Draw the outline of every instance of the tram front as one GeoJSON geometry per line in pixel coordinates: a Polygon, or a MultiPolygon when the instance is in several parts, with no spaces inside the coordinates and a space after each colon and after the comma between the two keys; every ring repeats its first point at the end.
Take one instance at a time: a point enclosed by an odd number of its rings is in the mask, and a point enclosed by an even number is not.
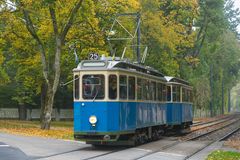
{"type": "Polygon", "coordinates": [[[117,141],[118,137],[119,137],[118,133],[119,127],[118,123],[119,119],[118,107],[119,107],[117,102],[109,101],[109,96],[107,96],[110,92],[107,88],[109,81],[113,82],[113,74],[108,72],[106,65],[107,65],[107,62],[101,61],[83,61],[77,68],[73,70],[74,74],[74,129],[74,139],[79,140],[86,141],[87,143],[96,144],[101,144],[109,142],[117,141]]]}

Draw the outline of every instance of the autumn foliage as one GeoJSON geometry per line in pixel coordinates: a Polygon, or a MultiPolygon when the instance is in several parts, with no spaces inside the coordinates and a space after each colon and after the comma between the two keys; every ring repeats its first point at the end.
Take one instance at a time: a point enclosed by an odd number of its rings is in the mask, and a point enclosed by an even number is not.
{"type": "MultiPolygon", "coordinates": [[[[24,0],[0,1],[0,95],[1,107],[10,107],[37,108],[42,108],[42,116],[50,125],[52,108],[70,108],[72,104],[72,84],[61,88],[59,84],[72,80],[72,69],[76,67],[74,49],[77,53],[80,61],[87,58],[88,53],[92,51],[102,54],[109,55],[109,45],[106,38],[116,13],[134,13],[139,12],[141,16],[141,46],[149,46],[148,54],[145,65],[149,65],[168,75],[182,78],[191,82],[194,88],[194,106],[196,110],[201,109],[207,110],[211,107],[214,114],[220,114],[220,105],[226,112],[230,99],[228,95],[232,87],[239,81],[240,57],[240,50],[236,27],[239,23],[239,11],[234,9],[232,0],[170,0],[166,1],[156,0],[76,0],[69,1],[65,0],[46,0],[42,1],[24,0]],[[4,101],[9,98],[9,102],[4,101]]],[[[117,49],[130,44],[126,42],[119,42],[116,47],[117,49]]],[[[134,23],[123,23],[128,28],[133,28],[134,23]]],[[[51,127],[43,124],[42,129],[51,127]]]]}

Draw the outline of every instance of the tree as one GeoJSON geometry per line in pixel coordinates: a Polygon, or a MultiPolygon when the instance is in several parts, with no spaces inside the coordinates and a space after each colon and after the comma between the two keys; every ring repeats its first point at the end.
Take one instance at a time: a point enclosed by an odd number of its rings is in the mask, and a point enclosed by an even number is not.
{"type": "Polygon", "coordinates": [[[154,1],[141,0],[142,10],[143,23],[142,25],[143,35],[143,44],[145,44],[150,48],[149,52],[149,56],[146,63],[152,65],[160,70],[165,74],[175,76],[179,76],[179,69],[181,61],[187,56],[186,53],[194,45],[195,33],[192,29],[193,24],[198,15],[198,5],[197,1],[193,0],[189,1],[185,0],[180,1],[176,0],[164,1],[152,0],[154,1]]]}
{"type": "Polygon", "coordinates": [[[59,86],[59,81],[66,81],[72,79],[71,71],[75,66],[73,53],[69,54],[69,46],[76,46],[78,54],[81,52],[80,59],[84,59],[90,51],[96,51],[100,53],[107,53],[107,48],[104,41],[106,28],[109,26],[107,17],[114,14],[137,6],[137,1],[133,0],[129,2],[121,1],[118,3],[114,0],[108,2],[94,1],[90,0],[60,1],[49,0],[43,1],[20,1],[5,1],[5,6],[13,5],[12,8],[7,7],[2,13],[0,17],[5,26],[5,28],[0,36],[11,45],[5,47],[5,52],[12,56],[7,60],[10,65],[18,72],[12,76],[18,85],[14,99],[19,103],[34,104],[35,95],[41,93],[43,110],[43,118],[41,126],[42,129],[50,129],[51,114],[55,95],[59,86]],[[100,19],[107,22],[99,23],[100,19]]]}
{"type": "MultiPolygon", "coordinates": [[[[83,0],[80,0],[75,2],[67,18],[63,24],[60,23],[58,18],[56,14],[57,6],[58,3],[54,1],[47,1],[42,5],[46,5],[45,10],[48,10],[52,24],[54,49],[56,51],[50,51],[56,53],[50,53],[49,56],[54,56],[54,59],[47,59],[46,55],[47,47],[44,43],[40,37],[32,19],[30,15],[30,11],[27,8],[28,3],[20,1],[16,3],[19,9],[22,13],[25,21],[26,27],[28,31],[37,43],[39,51],[41,56],[42,68],[43,76],[47,87],[45,99],[44,111],[41,128],[44,129],[50,129],[51,116],[53,107],[54,97],[57,90],[59,84],[60,72],[60,59],[65,40],[68,33],[75,19],[77,13],[80,8],[83,4],[83,0]]],[[[39,2],[37,6],[42,6],[39,2]]],[[[34,1],[32,6],[35,6],[34,1]]]]}
{"type": "Polygon", "coordinates": [[[232,0],[226,0],[225,5],[225,15],[229,23],[229,30],[230,30],[236,34],[238,34],[237,28],[240,22],[240,12],[239,8],[235,9],[234,6],[234,1],[232,0]]]}
{"type": "MultiPolygon", "coordinates": [[[[9,78],[4,68],[4,67],[5,63],[4,65],[5,58],[3,52],[3,48],[0,48],[0,86],[1,86],[9,82],[9,78]]],[[[6,43],[4,39],[0,37],[0,46],[4,46],[5,42],[6,43]]],[[[2,29],[3,31],[4,29],[4,25],[1,21],[0,24],[0,34],[2,29]]]]}
{"type": "Polygon", "coordinates": [[[2,65],[4,61],[4,58],[2,54],[1,53],[0,51],[0,86],[1,86],[7,83],[8,81],[9,83],[9,78],[7,74],[3,68],[2,65]]]}
{"type": "Polygon", "coordinates": [[[195,101],[195,107],[200,108],[210,109],[213,114],[220,114],[220,109],[227,105],[227,93],[230,88],[235,84],[238,77],[239,64],[238,60],[240,55],[239,54],[239,44],[236,37],[230,29],[232,24],[232,22],[228,20],[229,16],[226,16],[226,6],[224,1],[214,0],[200,0],[200,17],[196,20],[196,24],[198,28],[197,38],[195,42],[194,47],[191,53],[195,57],[199,58],[199,64],[193,68],[190,68],[186,65],[183,66],[183,77],[187,77],[194,85],[196,91],[201,90],[207,87],[208,93],[211,98],[205,96],[207,93],[204,95],[198,94],[195,91],[195,97],[202,96],[197,98],[202,100],[201,104],[195,101]],[[201,81],[207,83],[206,79],[209,83],[204,86],[198,85],[201,81]]]}

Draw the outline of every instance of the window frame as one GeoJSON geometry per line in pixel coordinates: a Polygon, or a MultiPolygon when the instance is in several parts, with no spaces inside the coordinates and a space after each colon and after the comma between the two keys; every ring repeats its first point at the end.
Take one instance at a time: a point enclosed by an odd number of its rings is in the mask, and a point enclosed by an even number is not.
{"type": "Polygon", "coordinates": [[[79,100],[80,98],[80,75],[79,74],[75,74],[74,77],[74,85],[73,83],[74,87],[74,94],[73,92],[74,95],[73,96],[75,100],[79,100]],[[76,89],[76,80],[78,83],[77,91],[76,89]],[[78,97],[76,97],[76,93],[78,93],[78,97]],[[78,78],[76,78],[77,75],[78,78]]]}
{"type": "MultiPolygon", "coordinates": [[[[87,73],[82,75],[81,83],[82,87],[81,92],[82,92],[81,96],[82,94],[82,99],[85,100],[104,100],[106,97],[106,75],[104,74],[93,74],[87,73]],[[99,98],[98,96],[90,98],[83,97],[85,96],[84,92],[84,88],[85,84],[82,82],[86,79],[83,78],[86,76],[101,76],[103,77],[103,81],[102,81],[100,86],[101,86],[103,93],[103,97],[99,98]]],[[[97,84],[93,84],[91,85],[95,85],[97,84]]]]}
{"type": "Polygon", "coordinates": [[[138,77],[137,78],[137,84],[136,82],[137,88],[137,100],[142,101],[143,99],[143,84],[142,86],[143,83],[142,78],[138,77]],[[139,84],[140,81],[140,86],[139,84]],[[140,94],[140,98],[139,96],[140,94]]]}
{"type": "Polygon", "coordinates": [[[113,100],[117,100],[118,98],[118,76],[115,74],[109,74],[108,77],[108,85],[107,83],[108,91],[108,99],[113,100]],[[116,97],[114,98],[110,98],[110,76],[115,76],[116,78],[116,97]]]}
{"type": "Polygon", "coordinates": [[[128,90],[128,100],[135,100],[136,98],[136,77],[134,76],[128,76],[128,88],[127,86],[128,90]],[[134,79],[133,83],[134,82],[133,90],[133,94],[131,96],[132,96],[134,97],[130,97],[130,92],[131,91],[130,88],[130,79],[134,79]]]}
{"type": "Polygon", "coordinates": [[[128,76],[126,75],[120,74],[119,77],[119,85],[118,83],[119,89],[119,99],[122,100],[128,100],[128,76]],[[126,85],[125,88],[126,86],[125,92],[126,98],[124,97],[125,98],[120,97],[123,95],[121,94],[122,90],[121,92],[122,87],[123,87],[125,86],[121,86],[121,77],[125,77],[126,79],[126,85]]]}
{"type": "Polygon", "coordinates": [[[150,98],[151,101],[156,101],[157,100],[156,97],[156,89],[157,83],[154,81],[149,81],[149,88],[150,94],[149,92],[150,98]]]}
{"type": "Polygon", "coordinates": [[[167,102],[173,102],[173,96],[172,96],[172,85],[167,85],[167,102]],[[169,99],[169,98],[171,98],[169,99]],[[170,93],[169,92],[170,92],[170,93]],[[169,97],[170,96],[170,97],[169,97]]]}

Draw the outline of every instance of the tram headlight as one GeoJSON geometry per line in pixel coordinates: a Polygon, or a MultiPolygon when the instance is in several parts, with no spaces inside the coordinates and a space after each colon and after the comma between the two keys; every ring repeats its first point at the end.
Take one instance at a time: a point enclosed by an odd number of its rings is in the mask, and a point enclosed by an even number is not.
{"type": "Polygon", "coordinates": [[[97,117],[94,115],[93,115],[89,117],[89,121],[92,126],[96,126],[95,125],[97,122],[97,117]]]}

